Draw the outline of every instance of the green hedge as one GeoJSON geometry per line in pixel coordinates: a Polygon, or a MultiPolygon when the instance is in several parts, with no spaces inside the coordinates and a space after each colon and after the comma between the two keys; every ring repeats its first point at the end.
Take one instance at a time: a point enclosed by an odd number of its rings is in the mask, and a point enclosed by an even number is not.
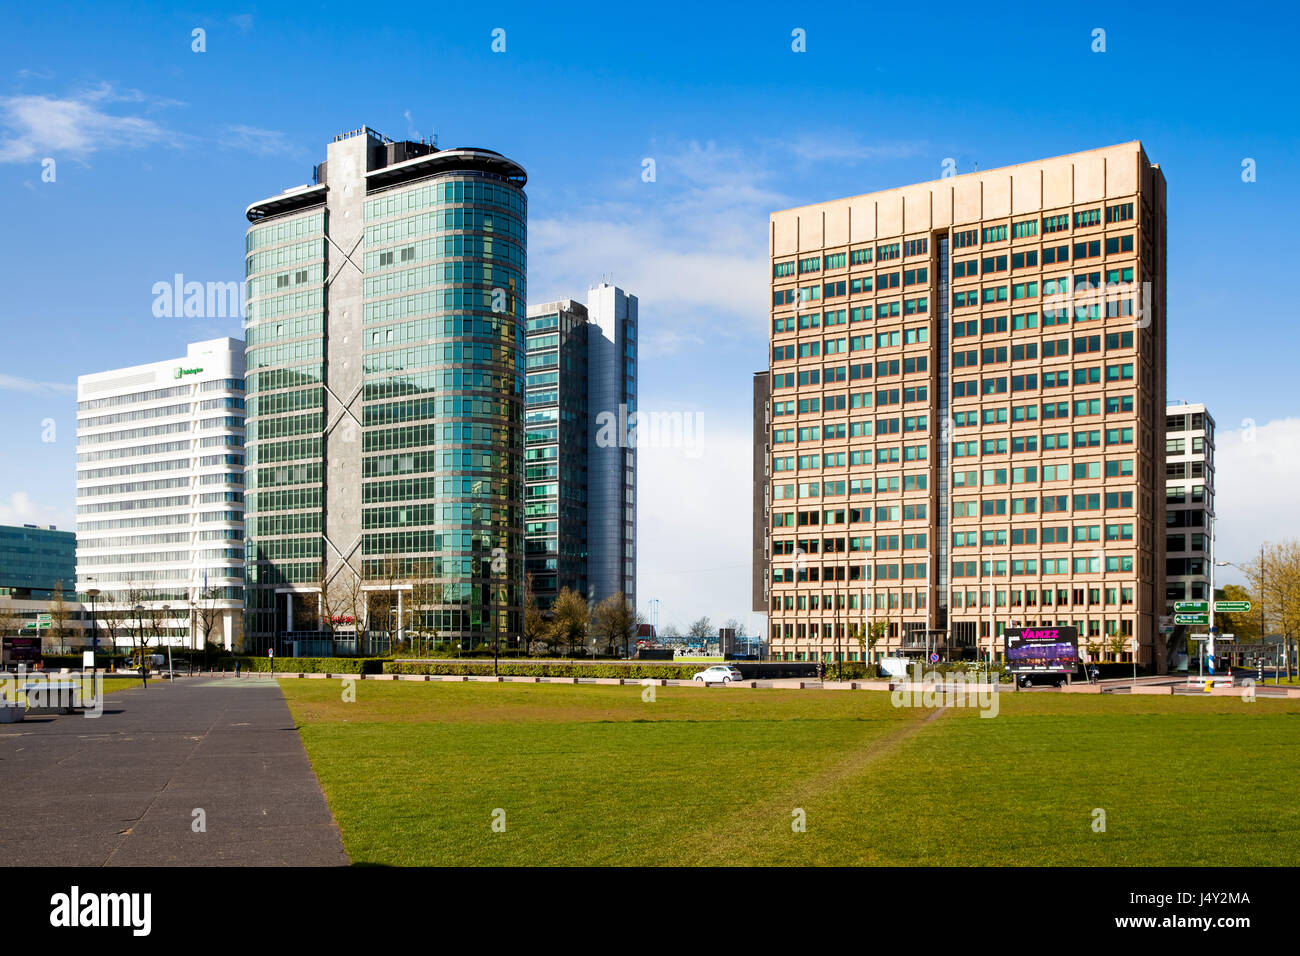
{"type": "MultiPolygon", "coordinates": [[[[320,658],[299,657],[274,658],[274,671],[284,673],[378,674],[382,672],[383,658],[329,657],[320,658]]],[[[237,661],[242,670],[252,672],[271,672],[272,660],[263,656],[253,657],[245,656],[224,658],[219,665],[224,669],[233,669],[237,661]]]]}
{"type": "MultiPolygon", "coordinates": [[[[625,664],[564,662],[550,663],[528,663],[502,660],[495,671],[502,676],[569,677],[644,679],[689,679],[702,669],[698,664],[686,665],[646,662],[634,662],[625,664]]],[[[423,661],[384,661],[383,674],[492,676],[494,672],[492,661],[423,661]]]]}
{"type": "MultiPolygon", "coordinates": [[[[41,655],[46,671],[67,668],[73,670],[81,670],[83,658],[79,653],[75,655],[41,655]]],[[[95,657],[95,667],[102,669],[110,667],[117,660],[109,655],[101,653],[95,657]]]]}

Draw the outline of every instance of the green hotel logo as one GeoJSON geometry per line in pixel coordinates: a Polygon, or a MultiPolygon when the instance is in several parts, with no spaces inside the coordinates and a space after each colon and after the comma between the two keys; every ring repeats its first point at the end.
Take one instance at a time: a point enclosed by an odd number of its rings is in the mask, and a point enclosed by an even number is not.
{"type": "Polygon", "coordinates": [[[185,368],[179,367],[175,369],[174,376],[177,380],[184,376],[200,373],[204,370],[201,368],[185,368]]]}

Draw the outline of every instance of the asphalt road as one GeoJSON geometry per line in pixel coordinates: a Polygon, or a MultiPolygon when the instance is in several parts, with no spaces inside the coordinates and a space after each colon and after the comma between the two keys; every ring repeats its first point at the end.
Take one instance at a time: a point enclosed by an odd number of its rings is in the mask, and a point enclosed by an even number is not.
{"type": "Polygon", "coordinates": [[[93,719],[77,715],[28,716],[24,722],[0,726],[0,860],[9,866],[202,866],[329,866],[349,863],[336,826],[305,753],[281,691],[273,680],[216,680],[198,677],[170,682],[151,680],[148,686],[106,694],[103,715],[93,719]]]}

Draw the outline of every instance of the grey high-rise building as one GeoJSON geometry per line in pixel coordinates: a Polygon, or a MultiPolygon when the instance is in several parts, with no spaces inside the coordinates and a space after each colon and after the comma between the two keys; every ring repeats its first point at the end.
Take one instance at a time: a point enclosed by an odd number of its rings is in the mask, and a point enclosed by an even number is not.
{"type": "Polygon", "coordinates": [[[529,306],[527,322],[528,377],[526,421],[526,568],[538,608],[548,610],[564,587],[588,595],[587,483],[588,479],[587,308],[571,299],[529,306]]]}
{"type": "Polygon", "coordinates": [[[620,591],[635,608],[636,462],[635,436],[638,299],[604,282],[590,289],[586,306],[569,299],[541,304],[528,309],[527,562],[539,608],[548,608],[560,590],[567,587],[587,597],[594,604],[620,591]]]}
{"type": "Polygon", "coordinates": [[[526,243],[526,175],[523,167],[492,150],[393,141],[363,127],[335,138],[310,183],[254,203],[247,209],[248,554],[247,637],[257,648],[291,633],[299,649],[317,646],[332,622],[401,638],[407,630],[469,645],[515,638],[521,630],[523,563],[523,434],[526,243]],[[360,621],[338,609],[330,589],[348,590],[348,581],[359,582],[368,599],[360,621]]]}
{"type": "Polygon", "coordinates": [[[637,405],[637,344],[638,298],[604,282],[588,291],[589,457],[588,518],[590,598],[596,602],[621,591],[636,607],[636,490],[637,452],[633,435],[637,405]],[[607,440],[612,431],[617,433],[618,441],[607,440]]]}

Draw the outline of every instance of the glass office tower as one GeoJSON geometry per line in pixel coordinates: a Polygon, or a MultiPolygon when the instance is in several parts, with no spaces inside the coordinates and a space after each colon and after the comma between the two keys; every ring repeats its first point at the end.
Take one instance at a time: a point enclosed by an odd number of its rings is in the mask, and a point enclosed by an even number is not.
{"type": "Polygon", "coordinates": [[[526,531],[527,565],[539,609],[548,610],[561,589],[568,588],[586,597],[593,606],[620,592],[636,607],[636,431],[638,298],[607,282],[589,288],[586,306],[569,299],[540,304],[528,309],[526,531]]]}
{"type": "Polygon", "coordinates": [[[441,149],[423,142],[395,142],[364,128],[336,137],[311,182],[248,207],[248,553],[247,636],[256,643],[284,642],[283,654],[320,638],[336,615],[333,591],[355,581],[370,596],[360,630],[401,638],[409,631],[467,645],[514,639],[520,631],[523,564],[523,438],[526,209],[524,168],[489,149],[441,149]]]}
{"type": "Polygon", "coordinates": [[[569,299],[528,308],[526,453],[526,571],[532,575],[532,587],[539,609],[549,610],[560,590],[567,588],[588,596],[587,488],[588,484],[588,314],[585,306],[569,299]]]}

